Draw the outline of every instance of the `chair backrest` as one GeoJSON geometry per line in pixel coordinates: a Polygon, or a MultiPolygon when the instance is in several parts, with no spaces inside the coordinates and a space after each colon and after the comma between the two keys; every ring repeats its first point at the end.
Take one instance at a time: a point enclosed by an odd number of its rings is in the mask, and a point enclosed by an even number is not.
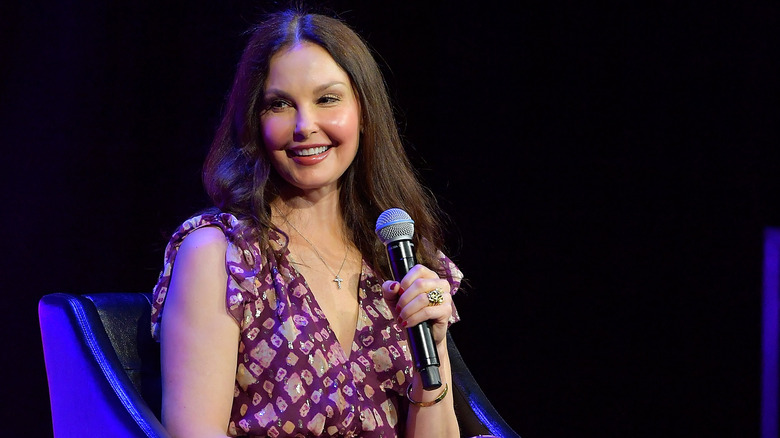
{"type": "MultiPolygon", "coordinates": [[[[49,386],[53,429],[56,437],[81,436],[97,433],[114,437],[169,437],[159,420],[161,396],[159,345],[150,335],[151,293],[103,293],[79,295],[57,293],[44,296],[39,303],[39,317],[49,386]]],[[[451,336],[447,339],[453,376],[452,389],[462,437],[489,435],[510,438],[519,438],[498,413],[484,394],[468,369],[451,336]]]]}
{"type": "Polygon", "coordinates": [[[106,293],[86,295],[74,295],[58,293],[45,296],[39,301],[39,318],[49,389],[54,437],[81,437],[96,434],[115,437],[169,437],[158,419],[161,395],[160,384],[159,347],[150,334],[150,298],[148,294],[134,293],[106,293]]]}

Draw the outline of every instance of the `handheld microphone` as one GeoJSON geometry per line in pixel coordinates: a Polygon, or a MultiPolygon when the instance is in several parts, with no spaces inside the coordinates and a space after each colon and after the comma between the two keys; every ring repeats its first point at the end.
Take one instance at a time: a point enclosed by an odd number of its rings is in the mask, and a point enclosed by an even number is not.
{"type": "MultiPolygon", "coordinates": [[[[412,239],[414,232],[414,222],[406,211],[396,208],[392,208],[383,212],[379,217],[376,224],[375,232],[387,249],[388,253],[388,259],[395,280],[400,281],[412,268],[416,263],[412,239]]],[[[442,385],[439,370],[439,357],[434,344],[429,321],[425,321],[415,326],[407,328],[407,332],[416,368],[421,377],[424,389],[429,390],[436,389],[442,385]]]]}

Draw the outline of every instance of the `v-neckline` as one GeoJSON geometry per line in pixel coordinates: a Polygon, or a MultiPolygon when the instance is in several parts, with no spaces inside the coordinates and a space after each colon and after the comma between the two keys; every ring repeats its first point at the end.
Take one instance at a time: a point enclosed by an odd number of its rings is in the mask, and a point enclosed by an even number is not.
{"type": "Polygon", "coordinates": [[[357,316],[355,320],[355,326],[352,333],[352,339],[347,350],[334,331],[329,318],[320,304],[312,290],[306,278],[298,269],[292,261],[290,249],[285,247],[285,257],[289,264],[291,269],[301,280],[308,294],[311,298],[312,305],[317,308],[325,321],[328,331],[334,336],[336,343],[341,350],[345,359],[350,360],[353,348],[352,347],[359,335],[360,319],[364,311],[362,305],[361,290],[364,290],[366,267],[365,261],[361,256],[361,268],[357,288],[357,316]]]}

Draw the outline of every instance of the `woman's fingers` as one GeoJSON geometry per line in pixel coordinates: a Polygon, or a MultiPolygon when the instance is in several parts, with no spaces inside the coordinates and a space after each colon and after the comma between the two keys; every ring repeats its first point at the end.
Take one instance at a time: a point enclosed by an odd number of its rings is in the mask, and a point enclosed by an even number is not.
{"type": "MultiPolygon", "coordinates": [[[[388,304],[392,304],[396,314],[402,316],[403,321],[409,319],[412,315],[422,312],[421,317],[430,316],[424,319],[414,318],[418,323],[444,312],[440,312],[433,307],[450,307],[445,305],[451,303],[450,284],[445,280],[440,278],[436,273],[422,265],[415,265],[401,281],[387,280],[382,285],[383,295],[388,304]],[[442,302],[434,306],[429,300],[428,293],[434,290],[438,290],[442,302]]],[[[448,311],[447,316],[452,312],[448,311]]]]}
{"type": "Polygon", "coordinates": [[[426,294],[431,291],[438,288],[444,296],[445,292],[448,296],[450,291],[450,286],[448,282],[440,278],[436,273],[424,266],[420,265],[415,265],[401,281],[400,284],[402,291],[399,298],[398,305],[402,308],[408,305],[421,294],[426,294]]]}
{"type": "Polygon", "coordinates": [[[406,326],[413,326],[425,321],[431,320],[437,323],[447,323],[452,313],[452,309],[451,305],[452,299],[449,293],[444,291],[439,285],[430,289],[426,292],[419,293],[404,306],[399,306],[398,318],[401,323],[406,326]],[[437,304],[433,304],[429,298],[428,292],[439,289],[441,302],[437,304]]]}
{"type": "Polygon", "coordinates": [[[400,293],[403,291],[400,287],[400,283],[396,281],[388,280],[383,283],[382,286],[383,297],[388,304],[392,304],[391,308],[395,308],[395,303],[398,301],[400,293]]]}
{"type": "Polygon", "coordinates": [[[405,291],[410,290],[418,280],[440,280],[438,274],[426,267],[418,264],[413,266],[400,282],[401,288],[405,291]]]}
{"type": "Polygon", "coordinates": [[[422,265],[415,265],[401,281],[386,281],[382,286],[384,298],[395,314],[400,325],[404,327],[412,327],[424,321],[429,321],[433,322],[434,340],[438,342],[444,339],[449,320],[452,314],[452,300],[450,292],[450,285],[447,281],[440,278],[436,273],[422,265]],[[428,294],[434,290],[438,291],[438,299],[429,298],[428,294]]]}
{"type": "MultiPolygon", "coordinates": [[[[400,282],[392,280],[385,281],[382,286],[383,295],[388,304],[395,303],[399,304],[399,309],[404,306],[419,293],[420,281],[434,281],[439,280],[438,274],[421,265],[415,265],[400,282]],[[408,290],[412,290],[412,294],[404,294],[408,290]]],[[[448,292],[449,290],[449,284],[446,285],[448,292]]],[[[432,286],[431,289],[435,288],[437,286],[432,286]]]]}

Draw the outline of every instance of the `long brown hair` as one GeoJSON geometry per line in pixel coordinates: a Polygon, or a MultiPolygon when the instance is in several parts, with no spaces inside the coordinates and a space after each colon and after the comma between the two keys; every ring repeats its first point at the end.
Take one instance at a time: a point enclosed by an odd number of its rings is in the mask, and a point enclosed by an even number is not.
{"type": "Polygon", "coordinates": [[[380,213],[390,208],[403,208],[415,221],[415,241],[418,261],[430,267],[437,267],[434,250],[442,248],[443,242],[435,199],[421,183],[407,156],[399,135],[383,76],[365,41],[341,20],[318,14],[309,14],[299,8],[272,13],[253,29],[240,61],[224,114],[204,166],[203,177],[205,188],[217,208],[237,216],[252,234],[265,246],[267,233],[261,230],[275,228],[271,221],[270,202],[277,197],[281,179],[273,168],[262,143],[260,120],[263,94],[271,57],[281,49],[302,41],[314,43],[324,48],[348,75],[360,101],[362,128],[357,156],[340,179],[340,204],[348,235],[370,265],[376,269],[386,278],[390,278],[385,249],[374,233],[374,224],[380,213]]]}

